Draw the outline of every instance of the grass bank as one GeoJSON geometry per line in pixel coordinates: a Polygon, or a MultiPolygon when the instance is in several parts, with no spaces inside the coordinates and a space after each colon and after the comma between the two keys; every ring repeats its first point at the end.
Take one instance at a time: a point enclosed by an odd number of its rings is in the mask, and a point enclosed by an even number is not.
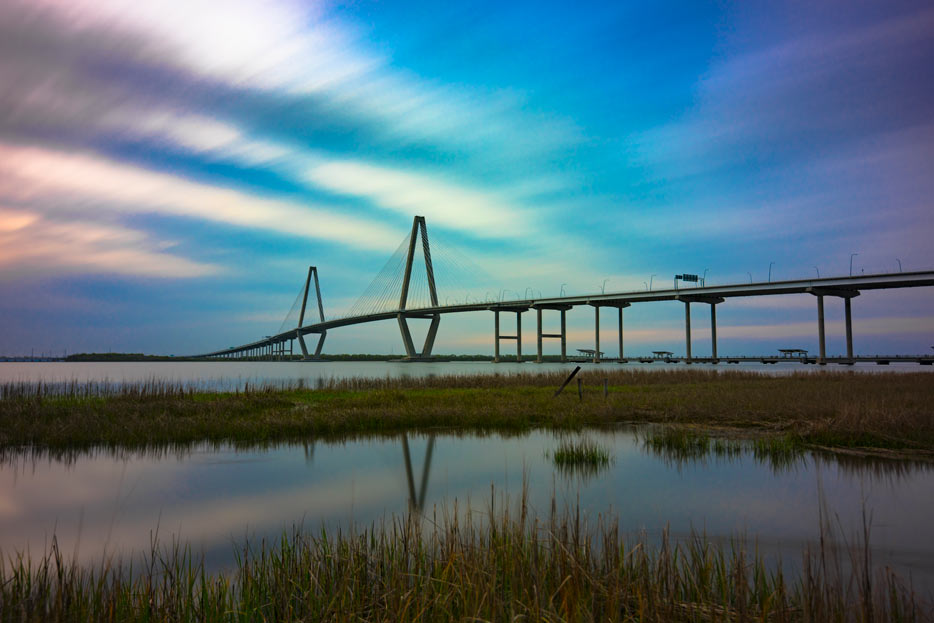
{"type": "Polygon", "coordinates": [[[560,373],[391,379],[350,379],[324,382],[315,387],[257,387],[231,393],[213,393],[157,381],[127,386],[75,383],[63,386],[12,384],[0,386],[0,448],[30,447],[54,450],[104,446],[134,448],[205,441],[249,445],[305,439],[309,437],[390,433],[444,427],[485,431],[523,431],[532,428],[573,429],[627,422],[645,422],[739,429],[750,435],[777,436],[789,443],[842,448],[870,448],[934,458],[934,378],[929,374],[802,373],[781,377],[730,371],[675,370],[651,371],[606,368],[583,372],[583,399],[570,387],[557,398],[552,395],[565,376],[560,373]],[[604,395],[603,380],[608,379],[608,395],[604,395]]]}
{"type": "Polygon", "coordinates": [[[187,548],[154,546],[148,556],[134,565],[107,559],[94,569],[70,564],[54,544],[45,558],[33,564],[23,556],[0,568],[0,622],[113,621],[561,621],[568,622],[621,621],[675,622],[722,621],[824,622],[829,621],[928,621],[934,614],[931,605],[887,569],[876,569],[862,544],[843,551],[832,548],[804,553],[802,572],[792,579],[739,542],[714,544],[700,536],[674,543],[664,535],[660,543],[627,541],[613,518],[591,526],[581,521],[579,512],[543,520],[529,519],[524,503],[513,514],[501,511],[491,520],[472,521],[473,513],[421,522],[401,519],[358,532],[332,534],[295,531],[272,543],[245,544],[239,551],[236,568],[229,573],[211,574],[187,548]]]}

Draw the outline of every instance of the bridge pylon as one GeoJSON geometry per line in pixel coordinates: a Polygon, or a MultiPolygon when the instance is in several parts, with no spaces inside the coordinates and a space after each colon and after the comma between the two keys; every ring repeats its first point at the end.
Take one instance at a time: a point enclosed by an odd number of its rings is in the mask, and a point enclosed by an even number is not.
{"type": "Polygon", "coordinates": [[[320,360],[320,356],[326,336],[327,330],[315,331],[320,334],[314,353],[313,357],[309,357],[308,351],[301,328],[303,326],[311,283],[313,278],[315,293],[319,315],[320,322],[324,322],[325,320],[318,276],[318,272],[316,266],[310,266],[308,272],[305,285],[302,304],[295,333],[297,339],[301,348],[303,361],[309,361],[320,360]]]}
{"type": "Polygon", "coordinates": [[[424,216],[415,216],[413,222],[408,249],[397,317],[403,342],[406,352],[406,359],[411,361],[431,358],[431,353],[440,322],[440,313],[431,313],[406,312],[406,308],[417,242],[420,236],[421,241],[430,298],[432,307],[438,307],[438,300],[425,218],[424,216]],[[430,319],[430,324],[425,341],[420,352],[416,351],[410,330],[407,322],[407,318],[419,318],[430,319]]]}

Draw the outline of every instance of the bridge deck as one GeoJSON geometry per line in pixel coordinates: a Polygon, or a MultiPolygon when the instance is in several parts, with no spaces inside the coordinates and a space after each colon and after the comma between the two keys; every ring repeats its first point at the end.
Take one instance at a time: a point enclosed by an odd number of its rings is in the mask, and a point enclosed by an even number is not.
{"type": "Polygon", "coordinates": [[[297,336],[323,332],[340,327],[392,319],[402,314],[406,317],[430,317],[434,315],[482,311],[513,311],[537,308],[571,307],[580,305],[611,306],[649,302],[680,300],[729,298],[810,293],[832,294],[859,291],[929,286],[934,285],[934,271],[913,272],[754,283],[643,291],[630,291],[559,297],[435,306],[415,309],[395,310],[359,316],[333,319],[311,324],[233,348],[202,354],[196,357],[214,357],[242,352],[285,343],[297,336]]]}

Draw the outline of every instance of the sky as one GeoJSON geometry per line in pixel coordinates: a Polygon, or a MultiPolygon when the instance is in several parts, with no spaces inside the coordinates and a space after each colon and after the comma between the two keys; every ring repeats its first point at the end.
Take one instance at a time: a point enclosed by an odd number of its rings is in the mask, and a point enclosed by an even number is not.
{"type": "MultiPolygon", "coordinates": [[[[118,351],[184,355],[246,343],[282,329],[311,264],[318,267],[326,316],[346,316],[407,237],[414,215],[426,216],[442,302],[669,287],[675,273],[706,274],[707,285],[840,275],[857,274],[934,269],[934,216],[934,11],[929,2],[446,2],[331,2],[167,0],[0,0],[0,355],[118,351]]],[[[816,304],[813,296],[729,300],[717,308],[720,354],[769,354],[782,347],[816,349],[816,304]]],[[[857,353],[929,353],[934,340],[934,289],[865,293],[852,302],[857,353]]],[[[626,352],[684,351],[682,303],[638,304],[626,310],[626,352]]],[[[443,317],[435,352],[492,353],[492,313],[443,317]]],[[[402,353],[398,327],[393,321],[330,331],[324,352],[402,353]]],[[[569,311],[569,349],[593,347],[593,309],[569,311]]],[[[827,301],[829,352],[844,352],[842,301],[827,301]]],[[[696,356],[710,351],[707,305],[692,306],[696,356]]],[[[614,314],[604,311],[602,341],[615,343],[614,314]]],[[[534,347],[534,317],[523,319],[526,353],[534,347]]]]}

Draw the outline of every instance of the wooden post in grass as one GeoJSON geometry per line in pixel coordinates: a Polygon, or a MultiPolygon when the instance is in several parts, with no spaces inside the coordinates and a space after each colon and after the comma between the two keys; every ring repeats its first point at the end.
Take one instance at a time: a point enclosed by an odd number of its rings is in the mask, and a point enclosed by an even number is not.
{"type": "Polygon", "coordinates": [[[557,397],[563,391],[566,386],[575,376],[579,372],[581,368],[580,366],[576,366],[574,370],[573,370],[554,394],[553,397],[557,397]]]}

